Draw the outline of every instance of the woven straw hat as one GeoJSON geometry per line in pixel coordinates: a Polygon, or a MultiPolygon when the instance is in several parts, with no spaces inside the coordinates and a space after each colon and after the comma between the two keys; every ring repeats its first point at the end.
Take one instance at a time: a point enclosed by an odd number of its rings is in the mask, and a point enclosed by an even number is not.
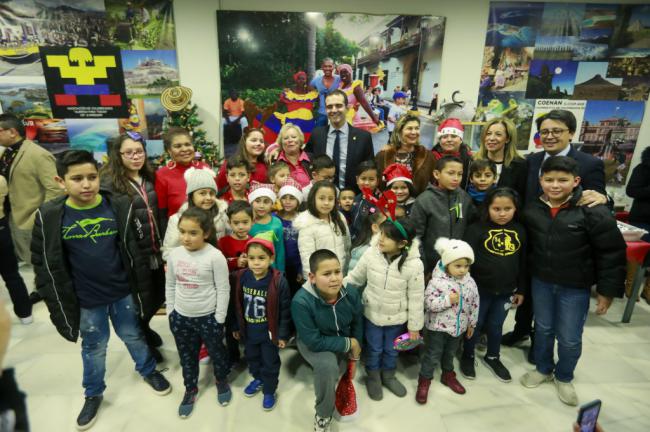
{"type": "Polygon", "coordinates": [[[192,94],[192,90],[189,88],[181,86],[176,86],[172,87],[169,87],[164,90],[161,95],[161,103],[165,109],[172,112],[179,111],[183,109],[189,104],[192,94]]]}

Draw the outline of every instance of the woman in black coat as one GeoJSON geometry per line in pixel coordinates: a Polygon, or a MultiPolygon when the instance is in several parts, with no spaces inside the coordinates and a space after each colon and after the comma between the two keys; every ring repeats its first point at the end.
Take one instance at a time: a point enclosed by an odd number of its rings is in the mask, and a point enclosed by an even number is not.
{"type": "MultiPolygon", "coordinates": [[[[630,177],[626,188],[626,192],[628,196],[634,199],[629,216],[629,222],[634,225],[644,229],[650,232],[650,147],[643,150],[641,157],[641,162],[634,168],[630,177]]],[[[650,234],[647,234],[643,239],[650,242],[650,234]]]]}
{"type": "Polygon", "coordinates": [[[516,147],[517,137],[516,127],[512,121],[506,118],[497,118],[487,122],[483,128],[481,135],[480,147],[474,157],[476,159],[488,160],[496,164],[498,177],[497,187],[509,187],[515,190],[519,195],[520,200],[523,200],[526,192],[527,173],[528,169],[526,160],[519,154],[516,147]]]}
{"type": "Polygon", "coordinates": [[[157,198],[154,187],[155,181],[155,174],[147,159],[146,143],[138,133],[128,132],[108,141],[108,162],[100,171],[102,188],[111,192],[113,199],[117,204],[130,207],[130,222],[135,233],[139,254],[149,268],[140,273],[137,283],[149,293],[148,300],[143,306],[141,323],[148,344],[157,363],[162,361],[162,356],[157,349],[162,343],[161,337],[148,325],[158,309],[165,303],[165,277],[161,252],[162,238],[159,227],[159,215],[157,198]]]}

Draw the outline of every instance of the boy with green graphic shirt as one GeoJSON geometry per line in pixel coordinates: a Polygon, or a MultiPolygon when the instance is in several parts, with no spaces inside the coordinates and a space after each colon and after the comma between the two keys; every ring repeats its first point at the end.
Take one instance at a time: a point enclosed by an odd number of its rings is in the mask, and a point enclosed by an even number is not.
{"type": "Polygon", "coordinates": [[[139,324],[138,313],[144,309],[154,294],[137,283],[138,275],[148,271],[149,257],[140,256],[135,237],[128,229],[131,224],[126,223],[131,210],[127,205],[115,206],[110,199],[110,194],[99,191],[99,176],[96,162],[90,152],[75,150],[66,153],[57,163],[57,181],[67,194],[41,205],[36,214],[31,247],[37,290],[44,298],[52,321],[61,335],[69,341],[76,342],[80,334],[82,340],[83,384],[85,391],[85,403],[77,420],[77,429],[82,430],[90,428],[96,419],[104,390],[106,349],[110,331],[108,324],[109,318],[117,335],[124,341],[139,373],[157,394],[164,395],[171,391],[171,386],[162,374],[155,370],[155,361],[150,352],[139,324]]]}

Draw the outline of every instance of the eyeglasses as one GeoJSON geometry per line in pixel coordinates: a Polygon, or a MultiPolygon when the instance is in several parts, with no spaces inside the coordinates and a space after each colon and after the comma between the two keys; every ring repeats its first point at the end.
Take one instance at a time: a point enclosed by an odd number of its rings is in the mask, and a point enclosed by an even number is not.
{"type": "Polygon", "coordinates": [[[555,129],[544,129],[539,131],[539,135],[542,136],[546,136],[551,135],[556,137],[560,135],[564,132],[568,130],[567,128],[563,129],[557,128],[555,129]]]}
{"type": "Polygon", "coordinates": [[[129,159],[135,159],[141,157],[145,154],[145,151],[140,149],[141,150],[132,150],[124,152],[120,152],[121,155],[129,159]]]}

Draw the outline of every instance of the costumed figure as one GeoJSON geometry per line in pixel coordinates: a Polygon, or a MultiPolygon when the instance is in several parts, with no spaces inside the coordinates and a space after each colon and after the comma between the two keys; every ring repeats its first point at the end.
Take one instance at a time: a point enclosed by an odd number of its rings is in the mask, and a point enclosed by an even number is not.
{"type": "Polygon", "coordinates": [[[342,64],[338,66],[337,71],[340,77],[341,81],[338,88],[346,93],[348,100],[347,122],[355,127],[374,132],[380,130],[383,126],[365,97],[362,80],[352,80],[352,69],[350,65],[342,64]],[[361,105],[367,114],[367,116],[362,116],[359,108],[361,105]]]}

